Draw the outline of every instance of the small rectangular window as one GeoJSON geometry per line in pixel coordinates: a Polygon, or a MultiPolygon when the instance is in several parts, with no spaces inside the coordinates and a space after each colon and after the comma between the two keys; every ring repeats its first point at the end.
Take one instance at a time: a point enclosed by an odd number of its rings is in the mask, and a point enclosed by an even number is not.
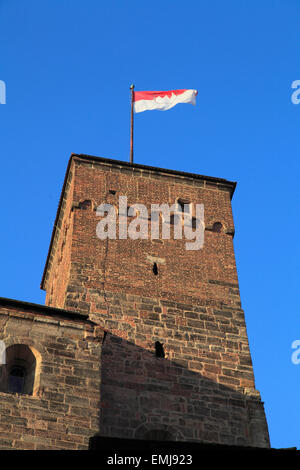
{"type": "Polygon", "coordinates": [[[190,211],[190,201],[189,201],[185,199],[181,199],[181,198],[177,200],[177,210],[180,212],[185,212],[189,213],[190,211]]]}

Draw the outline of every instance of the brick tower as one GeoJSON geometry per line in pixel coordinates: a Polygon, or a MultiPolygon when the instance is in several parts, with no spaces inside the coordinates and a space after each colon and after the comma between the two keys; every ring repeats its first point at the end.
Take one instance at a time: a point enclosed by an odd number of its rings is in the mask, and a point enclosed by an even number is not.
{"type": "MultiPolygon", "coordinates": [[[[41,286],[47,292],[46,303],[48,307],[85,314],[105,331],[102,348],[99,435],[136,439],[159,439],[265,447],[269,447],[269,438],[263,405],[255,385],[243,311],[241,307],[233,244],[234,228],[231,207],[231,198],[235,189],[235,183],[222,179],[83,155],[72,154],[68,166],[58,209],[41,286]],[[204,246],[198,250],[186,250],[186,239],[168,239],[100,239],[95,232],[100,219],[96,210],[101,203],[111,204],[118,211],[119,196],[127,196],[128,206],[136,203],[143,204],[150,210],[151,204],[189,204],[192,213],[195,204],[204,204],[204,246]]],[[[131,222],[130,214],[118,214],[125,225],[131,222]]]]}

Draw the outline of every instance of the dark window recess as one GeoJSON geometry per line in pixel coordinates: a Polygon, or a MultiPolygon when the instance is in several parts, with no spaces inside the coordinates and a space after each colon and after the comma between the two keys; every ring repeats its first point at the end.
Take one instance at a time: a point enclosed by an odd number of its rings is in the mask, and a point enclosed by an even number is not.
{"type": "Polygon", "coordinates": [[[158,275],[158,270],[157,263],[154,263],[153,266],[153,271],[154,275],[158,275]]]}
{"type": "Polygon", "coordinates": [[[25,369],[22,367],[18,367],[18,366],[12,368],[9,374],[8,381],[8,391],[12,393],[24,393],[25,376],[26,374],[25,369]]]}
{"type": "Polygon", "coordinates": [[[165,357],[165,353],[164,351],[163,344],[158,341],[155,342],[156,357],[163,358],[165,357]]]}
{"type": "Polygon", "coordinates": [[[193,217],[192,220],[191,225],[192,223],[192,229],[196,229],[197,227],[197,219],[193,217]]]}
{"type": "Polygon", "coordinates": [[[170,224],[173,225],[177,225],[175,224],[179,223],[180,219],[178,215],[176,214],[171,214],[170,217],[170,224]]]}
{"type": "Polygon", "coordinates": [[[79,202],[79,206],[78,204],[79,209],[82,209],[85,210],[92,206],[92,201],[90,200],[86,200],[79,202]]]}
{"type": "Polygon", "coordinates": [[[212,230],[213,232],[220,233],[222,229],[222,224],[223,223],[217,222],[213,224],[212,230]]]}
{"type": "Polygon", "coordinates": [[[14,393],[32,395],[34,392],[34,387],[36,376],[36,358],[33,352],[27,345],[21,344],[13,344],[6,349],[6,363],[2,367],[2,376],[0,382],[0,391],[6,393],[14,393]]]}
{"type": "Polygon", "coordinates": [[[110,189],[109,192],[110,194],[115,195],[116,194],[116,190],[114,190],[110,189]]]}

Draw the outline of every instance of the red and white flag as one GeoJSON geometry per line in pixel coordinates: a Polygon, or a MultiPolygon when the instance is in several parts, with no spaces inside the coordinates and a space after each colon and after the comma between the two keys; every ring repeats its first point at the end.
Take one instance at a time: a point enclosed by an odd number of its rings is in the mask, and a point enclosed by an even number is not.
{"type": "Polygon", "coordinates": [[[183,89],[181,90],[159,91],[139,91],[133,93],[133,98],[134,112],[137,113],[142,112],[148,110],[167,110],[171,108],[180,103],[189,103],[195,105],[196,101],[197,90],[187,89],[183,89]]]}

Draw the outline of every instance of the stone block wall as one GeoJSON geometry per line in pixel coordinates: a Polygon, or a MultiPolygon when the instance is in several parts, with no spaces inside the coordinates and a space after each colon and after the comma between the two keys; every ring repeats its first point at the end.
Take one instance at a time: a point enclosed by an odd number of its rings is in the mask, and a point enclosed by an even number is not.
{"type": "Polygon", "coordinates": [[[101,351],[103,332],[84,316],[76,315],[56,309],[4,299],[0,299],[0,337],[8,351],[6,364],[0,365],[0,449],[88,449],[90,437],[99,431],[101,367],[101,351]],[[30,393],[10,393],[7,387],[10,369],[16,360],[18,364],[25,364],[29,356],[34,356],[34,378],[34,383],[30,393]],[[10,352],[16,349],[15,358],[10,352]]]}
{"type": "Polygon", "coordinates": [[[242,309],[222,309],[126,295],[107,293],[108,303],[106,313],[94,314],[95,320],[112,333],[106,335],[102,355],[102,373],[101,390],[102,404],[100,434],[104,436],[146,439],[164,433],[171,440],[211,442],[222,444],[269,447],[269,439],[264,410],[259,393],[255,388],[252,365],[242,309]],[[155,345],[158,340],[163,346],[165,358],[157,357],[155,345]]]}

